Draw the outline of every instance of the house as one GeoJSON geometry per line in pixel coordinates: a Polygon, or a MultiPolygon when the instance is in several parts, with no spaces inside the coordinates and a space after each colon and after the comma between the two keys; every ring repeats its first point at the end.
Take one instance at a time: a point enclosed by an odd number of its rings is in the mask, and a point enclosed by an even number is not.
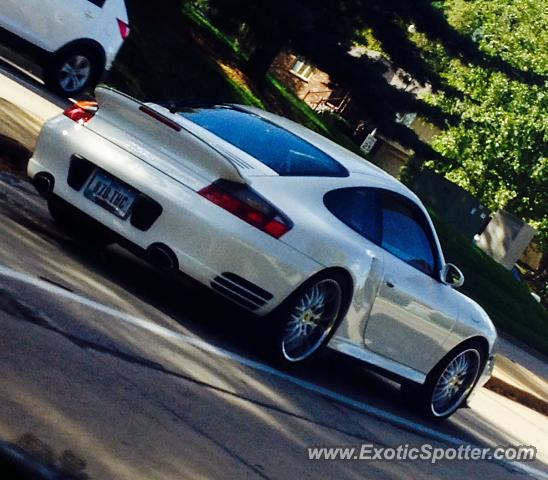
{"type": "MultiPolygon", "coordinates": [[[[398,179],[401,169],[413,155],[412,151],[403,147],[396,142],[389,140],[382,136],[382,132],[377,131],[373,122],[367,119],[354,104],[349,93],[331,82],[329,75],[315,67],[304,58],[290,51],[280,53],[272,64],[270,72],[283,83],[294,91],[296,95],[310,106],[316,112],[328,111],[339,115],[349,122],[353,129],[356,143],[363,146],[363,150],[371,159],[375,163],[398,179]],[[370,134],[375,131],[374,139],[370,134]]],[[[384,76],[390,84],[418,95],[426,93],[429,89],[420,85],[402,70],[393,68],[391,64],[379,54],[360,46],[356,46],[350,51],[351,55],[358,56],[367,55],[386,64],[387,69],[384,76]]],[[[413,129],[422,140],[428,143],[438,132],[436,128],[415,114],[406,114],[397,119],[413,129]]]]}
{"type": "Polygon", "coordinates": [[[296,95],[308,104],[313,110],[318,111],[328,110],[343,115],[350,102],[350,97],[348,93],[332,85],[329,75],[310,64],[302,57],[290,52],[282,52],[274,61],[271,67],[271,73],[283,83],[294,91],[296,95]]]}

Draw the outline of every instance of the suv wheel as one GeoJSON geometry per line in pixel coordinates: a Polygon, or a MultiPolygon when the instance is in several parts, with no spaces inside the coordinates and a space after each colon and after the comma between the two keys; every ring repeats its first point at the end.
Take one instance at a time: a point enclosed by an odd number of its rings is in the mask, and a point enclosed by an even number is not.
{"type": "Polygon", "coordinates": [[[67,97],[77,95],[97,82],[100,76],[102,69],[101,62],[97,53],[90,48],[83,46],[76,46],[64,49],[55,54],[46,66],[45,71],[44,79],[48,87],[60,95],[67,97]]]}

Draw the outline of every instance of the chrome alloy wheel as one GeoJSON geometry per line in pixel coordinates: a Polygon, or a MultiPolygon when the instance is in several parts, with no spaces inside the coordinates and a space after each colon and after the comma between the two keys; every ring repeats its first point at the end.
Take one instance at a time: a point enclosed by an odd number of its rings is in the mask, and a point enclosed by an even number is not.
{"type": "Polygon", "coordinates": [[[77,91],[83,88],[90,78],[92,71],[92,66],[90,61],[87,57],[80,55],[73,55],[66,60],[62,65],[59,71],[59,84],[64,91],[68,93],[77,91]]]}
{"type": "Polygon", "coordinates": [[[447,366],[438,379],[436,384],[433,390],[431,402],[431,410],[434,416],[439,417],[443,417],[451,413],[458,408],[469,393],[473,387],[479,372],[480,364],[480,356],[477,350],[473,349],[468,349],[457,355],[447,366]]]}
{"type": "Polygon", "coordinates": [[[282,339],[282,351],[285,358],[291,362],[297,362],[305,359],[317,351],[334,327],[340,312],[342,301],[342,292],[339,283],[331,279],[323,279],[311,286],[294,302],[294,306],[290,313],[290,318],[284,327],[282,339]]]}

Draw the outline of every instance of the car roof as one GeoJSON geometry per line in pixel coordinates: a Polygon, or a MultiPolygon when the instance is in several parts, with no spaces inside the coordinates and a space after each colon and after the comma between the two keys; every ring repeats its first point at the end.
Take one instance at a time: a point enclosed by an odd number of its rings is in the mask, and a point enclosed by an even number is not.
{"type": "Polygon", "coordinates": [[[398,180],[379,167],[362,157],[339,145],[325,137],[289,119],[255,107],[243,105],[234,105],[238,108],[257,115],[299,136],[312,144],[330,156],[346,168],[349,172],[349,176],[344,178],[337,178],[334,182],[342,188],[346,186],[355,185],[357,180],[363,180],[363,185],[367,186],[368,182],[364,176],[375,179],[377,184],[382,184],[383,188],[397,192],[413,200],[417,203],[422,204],[415,194],[398,180]]]}

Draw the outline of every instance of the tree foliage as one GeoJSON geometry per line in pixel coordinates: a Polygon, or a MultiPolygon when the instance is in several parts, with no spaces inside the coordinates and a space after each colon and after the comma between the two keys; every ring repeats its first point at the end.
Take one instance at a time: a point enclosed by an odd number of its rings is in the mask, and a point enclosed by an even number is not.
{"type": "Polygon", "coordinates": [[[247,73],[257,81],[264,77],[275,56],[286,46],[307,58],[319,68],[329,73],[332,80],[350,91],[353,98],[363,112],[373,119],[384,135],[412,148],[423,158],[439,158],[439,153],[421,142],[413,131],[395,121],[397,113],[416,112],[431,119],[435,124],[442,125],[453,118],[450,114],[418,100],[411,94],[390,86],[384,76],[386,68],[382,63],[366,56],[357,58],[349,54],[354,43],[363,41],[358,32],[370,31],[394,64],[403,69],[419,82],[430,84],[436,90],[443,90],[452,95],[456,93],[424,58],[419,48],[409,37],[408,29],[411,24],[433,41],[441,42],[449,55],[477,65],[491,66],[506,72],[509,76],[529,82],[539,81],[534,74],[523,72],[498,57],[480,50],[471,39],[451,26],[440,9],[428,0],[315,0],[209,0],[210,7],[226,25],[238,27],[245,24],[252,36],[256,47],[247,64],[247,73]]]}
{"type": "Polygon", "coordinates": [[[243,24],[255,47],[247,65],[247,73],[257,81],[264,77],[272,61],[282,48],[290,48],[330,74],[333,81],[349,90],[357,106],[376,123],[384,135],[414,149],[420,160],[429,159],[436,168],[477,196],[492,209],[504,208],[526,220],[540,230],[540,240],[548,246],[548,162],[546,153],[548,101],[546,87],[548,68],[548,10],[542,0],[342,0],[199,0],[206,3],[226,27],[241,32],[243,24]],[[417,81],[431,86],[433,94],[429,102],[424,102],[387,84],[384,64],[366,56],[357,58],[349,54],[353,44],[369,42],[373,48],[380,48],[395,66],[403,69],[417,81]],[[417,112],[445,130],[431,146],[422,143],[411,130],[395,121],[396,113],[417,112]]]}
{"type": "MultiPolygon", "coordinates": [[[[435,140],[434,147],[450,161],[433,161],[434,166],[448,177],[477,196],[492,209],[503,208],[526,220],[539,230],[539,239],[544,246],[548,246],[548,92],[545,84],[527,84],[499,71],[472,65],[450,58],[440,45],[428,45],[424,38],[418,38],[418,43],[430,50],[430,62],[449,85],[464,94],[459,98],[440,94],[432,96],[431,103],[460,118],[459,122],[446,130],[435,140]]],[[[447,0],[445,6],[448,19],[453,26],[477,41],[482,51],[505,59],[518,69],[542,76],[548,74],[548,10],[542,0],[447,0]]]]}

